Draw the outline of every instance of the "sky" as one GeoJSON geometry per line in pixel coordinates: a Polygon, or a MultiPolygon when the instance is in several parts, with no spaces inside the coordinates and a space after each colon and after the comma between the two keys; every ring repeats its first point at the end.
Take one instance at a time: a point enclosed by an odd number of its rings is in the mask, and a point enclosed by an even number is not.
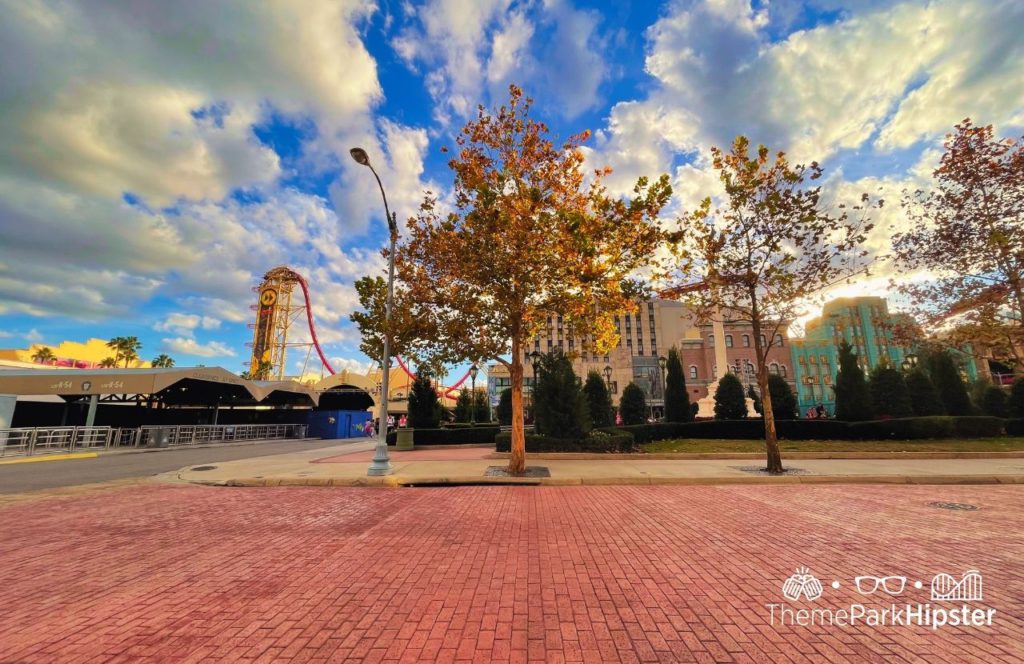
{"type": "MultiPolygon", "coordinates": [[[[817,160],[825,166],[825,190],[835,200],[854,199],[862,190],[889,200],[868,242],[871,251],[885,253],[893,227],[905,225],[898,203],[901,190],[926,186],[941,153],[942,136],[966,116],[1009,137],[1024,132],[1024,2],[1009,0],[884,1],[880,0],[720,0],[587,2],[566,0],[297,1],[199,0],[98,3],[81,0],[0,0],[0,287],[0,347],[133,335],[143,341],[143,360],[167,352],[182,366],[206,363],[241,372],[247,364],[254,287],[269,268],[288,264],[308,279],[320,339],[336,369],[368,367],[349,315],[358,305],[353,282],[363,275],[384,273],[380,249],[386,241],[383,207],[372,175],[349,158],[348,148],[361,145],[371,156],[400,220],[412,215],[427,189],[443,197],[453,182],[442,149],[481,103],[490,107],[506,99],[510,82],[523,87],[557,137],[591,129],[587,165],[613,168],[611,191],[625,194],[639,175],[670,174],[675,193],[666,220],[719,191],[708,158],[711,145],[726,146],[740,133],[802,162],[817,160]]],[[[834,294],[884,294],[891,269],[884,263],[875,274],[834,294]]],[[[289,369],[297,373],[306,354],[292,353],[289,369]]]]}

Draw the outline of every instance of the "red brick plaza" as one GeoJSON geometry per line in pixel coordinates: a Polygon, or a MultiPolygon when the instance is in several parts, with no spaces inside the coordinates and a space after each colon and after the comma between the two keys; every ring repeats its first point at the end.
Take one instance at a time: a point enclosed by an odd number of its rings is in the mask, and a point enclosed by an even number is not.
{"type": "Polygon", "coordinates": [[[147,484],[65,497],[16,502],[0,508],[0,662],[211,661],[465,661],[820,662],[853,661],[1005,662],[1024,660],[1024,491],[1016,487],[945,486],[483,487],[397,489],[221,488],[147,484]],[[938,571],[958,575],[976,569],[984,575],[984,600],[970,604],[997,610],[991,627],[772,626],[767,603],[815,609],[884,602],[856,593],[853,577],[903,575],[909,580],[900,601],[928,603],[929,581],[938,571]],[[820,599],[791,602],[781,596],[782,584],[798,566],[807,566],[825,588],[820,599]],[[950,511],[927,506],[932,500],[971,503],[978,511],[950,511]]]}

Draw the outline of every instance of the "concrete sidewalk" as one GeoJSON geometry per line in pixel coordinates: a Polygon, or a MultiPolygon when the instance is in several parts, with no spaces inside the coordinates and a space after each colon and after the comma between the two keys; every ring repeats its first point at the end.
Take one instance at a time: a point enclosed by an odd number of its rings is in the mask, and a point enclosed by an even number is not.
{"type": "Polygon", "coordinates": [[[408,452],[391,452],[392,475],[369,478],[366,473],[374,441],[369,440],[303,452],[240,460],[187,468],[160,476],[163,480],[227,486],[407,486],[505,483],[560,485],[822,483],[995,484],[1024,484],[1024,459],[1018,457],[979,459],[797,459],[786,462],[788,474],[773,477],[756,471],[764,466],[764,458],[732,459],[648,459],[627,458],[579,459],[527,458],[528,465],[547,468],[551,477],[510,478],[484,476],[490,466],[505,467],[507,461],[496,456],[492,448],[420,449],[408,452]]]}

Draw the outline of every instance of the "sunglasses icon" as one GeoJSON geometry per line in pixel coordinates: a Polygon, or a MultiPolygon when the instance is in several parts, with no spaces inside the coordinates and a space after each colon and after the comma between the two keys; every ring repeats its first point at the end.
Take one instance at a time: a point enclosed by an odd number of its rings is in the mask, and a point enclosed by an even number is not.
{"type": "Polygon", "coordinates": [[[874,593],[881,587],[884,592],[891,595],[897,595],[903,592],[907,578],[903,576],[890,576],[886,577],[864,576],[859,576],[855,578],[855,582],[858,592],[865,595],[874,593]]]}

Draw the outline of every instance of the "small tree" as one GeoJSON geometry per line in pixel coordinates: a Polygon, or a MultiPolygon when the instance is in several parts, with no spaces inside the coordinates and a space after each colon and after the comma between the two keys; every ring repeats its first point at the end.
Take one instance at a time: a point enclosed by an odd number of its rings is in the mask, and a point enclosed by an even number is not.
{"type": "Polygon", "coordinates": [[[743,388],[741,383],[737,377],[731,373],[726,373],[719,381],[714,397],[715,403],[714,409],[715,419],[745,419],[747,415],[747,410],[743,388]]]}
{"type": "Polygon", "coordinates": [[[931,378],[938,392],[947,414],[955,416],[972,415],[972,405],[966,387],[957,367],[950,353],[945,350],[936,350],[928,354],[927,359],[931,378]]]}
{"type": "MultiPolygon", "coordinates": [[[[758,414],[763,416],[763,405],[759,395],[752,384],[749,384],[746,393],[747,398],[751,399],[754,409],[758,414]]],[[[773,403],[774,401],[774,395],[773,398],[773,403]]]]}
{"type": "Polygon", "coordinates": [[[175,360],[167,354],[160,354],[151,361],[151,366],[155,368],[171,368],[175,366],[175,360]]]}
{"type": "Polygon", "coordinates": [[[111,357],[107,357],[102,360],[99,364],[100,368],[113,368],[117,366],[117,361],[111,357]]]}
{"type": "Polygon", "coordinates": [[[1015,418],[1024,418],[1024,377],[1020,377],[1015,380],[1011,387],[1007,405],[1008,415],[1015,418]]]}
{"type": "Polygon", "coordinates": [[[42,364],[50,364],[54,362],[56,358],[52,350],[47,347],[40,347],[33,353],[32,357],[33,361],[42,364]]]}
{"type": "MultiPolygon", "coordinates": [[[[796,419],[798,406],[797,400],[788,382],[783,378],[776,374],[770,374],[768,385],[775,414],[776,419],[783,420],[789,420],[796,419]]],[[[757,404],[755,401],[755,409],[757,404]]]]}
{"type": "Polygon", "coordinates": [[[497,411],[498,420],[501,425],[510,425],[512,422],[512,393],[511,388],[506,388],[500,393],[497,411]]]}
{"type": "Polygon", "coordinates": [[[913,408],[903,376],[900,372],[886,364],[880,364],[871,372],[869,386],[874,412],[877,417],[899,418],[913,416],[913,408]]]}
{"type": "Polygon", "coordinates": [[[834,389],[836,398],[836,418],[845,421],[864,421],[874,419],[873,404],[870,391],[862,370],[858,364],[857,357],[850,344],[844,341],[839,347],[839,365],[834,389]]]}
{"type": "Polygon", "coordinates": [[[682,365],[678,350],[674,345],[668,352],[666,371],[665,404],[665,420],[669,422],[686,422],[692,420],[689,398],[682,365]]]}
{"type": "Polygon", "coordinates": [[[631,381],[624,389],[620,400],[619,411],[624,425],[631,425],[642,424],[646,422],[647,414],[647,406],[645,396],[643,390],[631,381]]]}
{"type": "Polygon", "coordinates": [[[1008,413],[1007,402],[1007,396],[1003,389],[997,386],[991,385],[986,389],[980,405],[981,409],[986,415],[1003,418],[1007,417],[1008,413]]]}
{"type": "Polygon", "coordinates": [[[534,420],[537,433],[560,438],[581,438],[590,428],[589,411],[582,392],[580,380],[574,373],[571,361],[559,351],[541,356],[535,363],[537,374],[537,381],[534,387],[534,420]]]}
{"type": "Polygon", "coordinates": [[[583,390],[587,404],[590,420],[594,428],[611,426],[614,421],[612,413],[612,401],[605,381],[597,371],[591,370],[588,374],[583,390]]]}
{"type": "Polygon", "coordinates": [[[474,396],[474,421],[477,423],[491,423],[491,415],[487,392],[482,390],[477,390],[474,396]]]}
{"type": "Polygon", "coordinates": [[[467,389],[462,389],[459,394],[454,410],[454,414],[455,422],[462,423],[466,423],[470,422],[471,416],[471,410],[473,406],[471,395],[467,389]]]}
{"type": "Polygon", "coordinates": [[[906,375],[905,382],[913,413],[916,416],[928,416],[945,415],[945,410],[940,397],[934,385],[926,373],[919,368],[911,371],[906,375]]]}
{"type": "Polygon", "coordinates": [[[437,428],[440,423],[442,409],[435,390],[432,384],[429,372],[421,368],[417,373],[410,390],[408,401],[408,427],[413,428],[437,428]]]}

